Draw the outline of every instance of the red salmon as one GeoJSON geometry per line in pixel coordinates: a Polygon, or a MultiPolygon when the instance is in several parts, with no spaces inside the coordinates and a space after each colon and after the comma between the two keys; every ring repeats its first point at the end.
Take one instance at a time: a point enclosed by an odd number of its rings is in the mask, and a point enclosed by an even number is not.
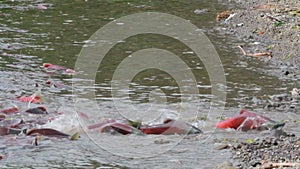
{"type": "Polygon", "coordinates": [[[15,99],[22,102],[39,103],[40,103],[40,97],[34,94],[35,95],[29,96],[22,96],[18,98],[15,99]]]}
{"type": "Polygon", "coordinates": [[[31,129],[25,133],[27,134],[25,135],[29,135],[38,134],[47,136],[60,137],[69,137],[70,135],[63,133],[54,129],[46,128],[43,128],[39,129],[31,129]]]}
{"type": "Polygon", "coordinates": [[[163,124],[159,124],[151,126],[143,126],[139,129],[145,134],[162,134],[167,135],[174,134],[178,134],[197,133],[202,133],[202,131],[194,126],[190,125],[184,121],[178,120],[167,119],[163,124]],[[190,130],[193,129],[194,131],[190,130]]]}
{"type": "Polygon", "coordinates": [[[50,63],[43,63],[43,67],[45,68],[57,70],[64,70],[69,69],[63,66],[55,65],[54,65],[50,63]]]}
{"type": "Polygon", "coordinates": [[[217,128],[222,129],[230,128],[237,129],[241,129],[242,131],[246,131],[251,129],[255,129],[260,127],[264,124],[268,122],[274,123],[276,122],[264,116],[250,112],[249,112],[245,110],[241,110],[240,113],[223,121],[217,123],[216,126],[217,128]]]}
{"type": "Polygon", "coordinates": [[[9,114],[16,113],[20,110],[16,107],[13,107],[11,108],[0,110],[0,113],[9,114]]]}
{"type": "Polygon", "coordinates": [[[73,74],[76,72],[74,70],[64,67],[65,66],[54,65],[50,63],[43,63],[43,67],[48,69],[59,70],[65,71],[65,72],[69,74],[73,74]]]}
{"type": "Polygon", "coordinates": [[[113,130],[118,132],[119,133],[124,134],[124,135],[136,133],[134,134],[140,134],[140,131],[137,129],[127,124],[120,122],[117,121],[113,119],[108,119],[103,122],[96,124],[88,126],[88,129],[92,129],[99,128],[98,131],[102,133],[105,132],[113,130]]]}
{"type": "Polygon", "coordinates": [[[108,124],[110,124],[116,122],[116,120],[112,119],[108,119],[103,122],[95,124],[88,126],[88,129],[93,129],[102,127],[108,124]]]}

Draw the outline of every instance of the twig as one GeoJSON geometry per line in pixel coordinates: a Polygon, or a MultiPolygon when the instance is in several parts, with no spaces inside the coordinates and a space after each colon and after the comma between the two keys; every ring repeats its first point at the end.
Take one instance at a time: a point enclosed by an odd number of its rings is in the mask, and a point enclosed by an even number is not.
{"type": "Polygon", "coordinates": [[[245,55],[246,57],[247,54],[245,50],[239,45],[237,47],[242,51],[243,55],[245,55]]]}
{"type": "Polygon", "coordinates": [[[266,14],[267,17],[273,20],[276,20],[278,22],[283,22],[283,21],[275,17],[268,14],[266,14]]]}
{"type": "Polygon", "coordinates": [[[282,167],[299,167],[300,165],[300,163],[265,163],[267,164],[263,164],[260,168],[261,169],[270,169],[282,167]]]}
{"type": "Polygon", "coordinates": [[[268,5],[259,5],[252,8],[255,10],[257,9],[262,10],[270,10],[270,9],[275,7],[276,6],[268,5]]]}
{"type": "Polygon", "coordinates": [[[270,56],[273,54],[270,52],[264,52],[262,53],[257,53],[251,54],[247,54],[247,56],[252,56],[257,57],[266,56],[270,56]]]}
{"type": "Polygon", "coordinates": [[[268,56],[270,59],[272,56],[272,52],[265,52],[261,53],[247,54],[246,51],[241,47],[243,46],[238,45],[240,46],[236,46],[242,51],[243,55],[248,56],[257,57],[268,56]]]}

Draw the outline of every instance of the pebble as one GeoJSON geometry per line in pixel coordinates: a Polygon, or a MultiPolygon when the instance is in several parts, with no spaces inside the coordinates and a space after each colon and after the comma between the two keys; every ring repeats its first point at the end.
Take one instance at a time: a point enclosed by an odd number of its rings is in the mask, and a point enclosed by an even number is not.
{"type": "Polygon", "coordinates": [[[271,98],[265,101],[263,101],[259,104],[263,104],[265,109],[271,110],[269,109],[274,109],[282,111],[289,111],[294,112],[299,110],[300,106],[300,99],[294,95],[290,94],[289,90],[288,92],[284,94],[280,94],[271,96],[269,97],[271,98]]]}
{"type": "Polygon", "coordinates": [[[265,163],[270,162],[278,162],[276,163],[285,162],[300,162],[300,144],[299,146],[300,139],[295,136],[296,135],[290,134],[285,135],[281,135],[277,137],[255,138],[252,143],[247,143],[243,142],[238,145],[232,147],[231,152],[232,150],[232,159],[234,159],[234,166],[239,169],[246,168],[250,169],[259,167],[265,163]]]}
{"type": "Polygon", "coordinates": [[[216,166],[215,169],[236,169],[236,168],[232,166],[234,165],[230,162],[226,162],[228,161],[224,162],[216,166]]]}
{"type": "Polygon", "coordinates": [[[227,149],[231,146],[227,144],[222,144],[221,145],[217,145],[217,146],[213,148],[216,150],[220,150],[227,149]]]}
{"type": "Polygon", "coordinates": [[[196,9],[195,8],[194,13],[200,15],[198,14],[203,14],[208,12],[208,9],[196,9]]]}
{"type": "Polygon", "coordinates": [[[154,143],[157,144],[167,144],[171,142],[169,140],[161,139],[157,139],[159,140],[155,140],[154,143]]]}
{"type": "Polygon", "coordinates": [[[244,23],[240,23],[236,24],[237,27],[241,27],[244,26],[244,23]]]}
{"type": "Polygon", "coordinates": [[[295,67],[287,67],[290,69],[280,74],[276,72],[281,70],[280,66],[276,71],[270,72],[270,74],[280,77],[285,76],[285,78],[296,78],[299,82],[300,76],[296,76],[295,72],[300,69],[300,62],[299,51],[300,53],[299,36],[300,30],[299,28],[300,24],[299,1],[295,0],[271,0],[273,1],[265,0],[250,0],[248,1],[234,0],[241,5],[241,9],[235,9],[234,12],[237,15],[224,24],[228,31],[236,35],[238,39],[241,39],[248,43],[244,48],[252,53],[256,51],[262,52],[269,50],[272,54],[272,60],[268,63],[274,66],[283,63],[285,64],[291,62],[295,67]],[[254,41],[262,42],[258,45],[252,46],[248,45],[248,44],[254,41]],[[267,8],[255,9],[255,7],[260,3],[262,7],[264,6],[267,8]],[[264,32],[261,36],[258,34],[257,30],[264,32]],[[271,49],[267,47],[273,45],[271,49]],[[254,33],[253,30],[256,30],[254,33]],[[245,37],[249,36],[249,38],[245,37]]]}

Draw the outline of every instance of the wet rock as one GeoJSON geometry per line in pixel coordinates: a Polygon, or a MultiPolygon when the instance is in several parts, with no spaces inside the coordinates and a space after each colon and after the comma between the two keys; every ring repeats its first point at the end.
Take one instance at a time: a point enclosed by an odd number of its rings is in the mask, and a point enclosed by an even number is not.
{"type": "Polygon", "coordinates": [[[203,14],[208,12],[208,9],[195,9],[194,12],[195,14],[200,15],[198,14],[203,14]]]}
{"type": "Polygon", "coordinates": [[[298,110],[299,108],[299,100],[297,96],[294,96],[290,94],[288,94],[288,92],[284,94],[274,95],[269,97],[271,98],[266,100],[261,104],[265,104],[264,108],[270,110],[274,109],[282,111],[289,111],[294,112],[298,110]]]}
{"type": "Polygon", "coordinates": [[[296,88],[293,88],[290,92],[294,98],[295,97],[300,96],[300,90],[296,88]]]}
{"type": "Polygon", "coordinates": [[[236,169],[236,168],[232,166],[234,165],[230,162],[224,162],[220,164],[219,164],[214,168],[217,169],[236,169]]]}
{"type": "Polygon", "coordinates": [[[239,23],[235,26],[240,27],[244,26],[244,23],[239,23]]]}
{"type": "Polygon", "coordinates": [[[221,150],[230,148],[230,145],[226,144],[222,144],[215,146],[214,149],[217,150],[221,150]]]}

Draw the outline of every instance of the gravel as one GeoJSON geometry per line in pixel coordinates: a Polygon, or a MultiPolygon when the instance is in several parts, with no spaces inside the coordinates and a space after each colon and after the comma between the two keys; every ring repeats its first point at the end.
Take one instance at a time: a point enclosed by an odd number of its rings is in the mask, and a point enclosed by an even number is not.
{"type": "Polygon", "coordinates": [[[283,135],[277,138],[275,137],[258,138],[254,139],[254,141],[250,143],[243,142],[232,147],[232,152],[233,156],[232,157],[234,166],[239,169],[246,168],[250,169],[259,167],[264,164],[272,162],[273,163],[300,163],[300,139],[294,135],[283,136],[283,135]]]}
{"type": "Polygon", "coordinates": [[[300,8],[300,4],[298,0],[250,0],[248,1],[236,0],[241,8],[232,10],[231,13],[234,14],[231,18],[221,22],[226,28],[226,32],[235,36],[241,41],[246,42],[243,47],[248,53],[272,52],[272,57],[271,59],[260,57],[266,60],[274,67],[275,71],[270,73],[277,76],[286,76],[289,78],[300,79],[300,8]]]}

